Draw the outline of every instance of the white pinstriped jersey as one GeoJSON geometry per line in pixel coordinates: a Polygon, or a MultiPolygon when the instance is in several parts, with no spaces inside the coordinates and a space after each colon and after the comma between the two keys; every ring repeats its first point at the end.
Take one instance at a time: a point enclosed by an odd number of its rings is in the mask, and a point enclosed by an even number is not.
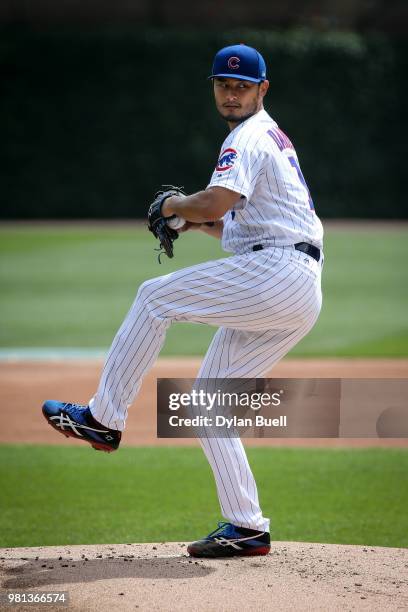
{"type": "Polygon", "coordinates": [[[224,250],[239,254],[246,252],[255,244],[266,246],[285,246],[303,242],[311,243],[322,250],[323,244],[323,227],[315,212],[311,197],[301,171],[295,150],[289,139],[265,110],[262,110],[233,129],[223,143],[219,159],[208,187],[221,186],[241,194],[240,198],[231,210],[224,215],[224,227],[222,242],[224,250]]]}

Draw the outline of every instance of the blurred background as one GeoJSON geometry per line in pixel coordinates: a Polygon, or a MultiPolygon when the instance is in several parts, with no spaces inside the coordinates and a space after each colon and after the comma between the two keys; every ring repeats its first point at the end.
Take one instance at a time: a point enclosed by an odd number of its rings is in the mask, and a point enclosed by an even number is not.
{"type": "Polygon", "coordinates": [[[266,59],[271,86],[265,106],[294,142],[320,217],[405,218],[407,213],[404,178],[407,131],[406,113],[408,4],[400,0],[320,0],[277,2],[236,0],[233,5],[207,0],[192,4],[186,1],[130,0],[3,0],[0,4],[0,68],[1,72],[0,141],[1,218],[5,219],[130,218],[145,217],[146,206],[157,186],[166,182],[184,185],[191,192],[206,186],[226,131],[213,106],[211,86],[207,79],[215,52],[222,46],[241,42],[257,47],[266,59]]]}

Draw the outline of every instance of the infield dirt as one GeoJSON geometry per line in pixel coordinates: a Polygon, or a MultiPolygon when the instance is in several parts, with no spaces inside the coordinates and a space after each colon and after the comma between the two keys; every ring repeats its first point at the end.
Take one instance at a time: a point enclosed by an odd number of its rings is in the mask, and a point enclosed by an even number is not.
{"type": "MultiPolygon", "coordinates": [[[[102,360],[86,361],[61,361],[46,362],[0,362],[0,403],[4,426],[0,430],[0,443],[83,444],[73,439],[67,440],[49,427],[42,416],[39,408],[47,398],[86,404],[95,391],[103,364],[102,360]]],[[[123,439],[123,445],[198,445],[194,439],[157,439],[156,434],[156,378],[195,378],[202,360],[195,358],[173,359],[159,359],[145,378],[140,392],[129,412],[129,416],[123,439]]],[[[270,372],[270,377],[295,378],[408,378],[408,359],[380,359],[376,360],[348,359],[325,359],[319,360],[286,359],[281,362],[270,372]]],[[[246,439],[245,445],[329,446],[408,446],[408,439],[393,438],[387,439],[370,438],[270,439],[246,439]]]]}

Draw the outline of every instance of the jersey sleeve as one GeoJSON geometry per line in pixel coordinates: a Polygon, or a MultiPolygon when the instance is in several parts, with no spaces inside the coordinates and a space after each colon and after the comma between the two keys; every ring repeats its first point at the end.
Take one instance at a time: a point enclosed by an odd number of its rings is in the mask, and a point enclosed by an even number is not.
{"type": "Polygon", "coordinates": [[[262,167],[262,156],[256,148],[252,139],[239,138],[231,141],[229,144],[224,144],[222,148],[214,171],[207,187],[219,186],[227,188],[244,196],[248,199],[250,198],[254,189],[257,177],[262,167]]]}

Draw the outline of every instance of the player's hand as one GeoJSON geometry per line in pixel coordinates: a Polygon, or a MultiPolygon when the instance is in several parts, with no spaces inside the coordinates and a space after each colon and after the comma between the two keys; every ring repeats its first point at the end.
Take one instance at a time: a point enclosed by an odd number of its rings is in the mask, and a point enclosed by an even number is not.
{"type": "Polygon", "coordinates": [[[161,210],[163,217],[171,217],[175,212],[172,207],[172,203],[173,204],[182,199],[183,196],[174,195],[165,199],[165,200],[162,205],[161,210]]]}

